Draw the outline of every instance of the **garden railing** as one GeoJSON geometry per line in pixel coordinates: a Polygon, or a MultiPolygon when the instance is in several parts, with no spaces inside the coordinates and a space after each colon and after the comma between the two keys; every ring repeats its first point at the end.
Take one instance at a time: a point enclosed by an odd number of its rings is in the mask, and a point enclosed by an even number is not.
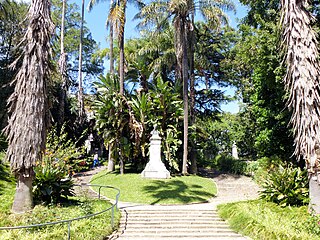
{"type": "Polygon", "coordinates": [[[99,212],[94,213],[82,216],[75,218],[57,221],[38,224],[36,224],[21,226],[0,227],[0,230],[7,230],[22,229],[40,227],[51,225],[64,224],[68,224],[68,240],[70,240],[70,230],[71,224],[73,221],[77,221],[82,219],[89,218],[99,215],[111,210],[111,226],[113,230],[114,228],[114,214],[115,210],[118,210],[118,202],[120,195],[120,190],[117,188],[111,186],[107,186],[95,184],[76,184],[73,186],[85,187],[83,186],[90,187],[98,187],[98,198],[101,199],[101,188],[109,188],[113,189],[117,191],[115,202],[112,205],[112,206],[106,209],[99,212]]]}

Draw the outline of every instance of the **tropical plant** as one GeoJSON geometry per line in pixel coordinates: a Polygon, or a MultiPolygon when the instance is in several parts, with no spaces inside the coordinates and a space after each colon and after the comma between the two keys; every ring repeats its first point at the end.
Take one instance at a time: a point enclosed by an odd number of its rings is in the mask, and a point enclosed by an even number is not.
{"type": "Polygon", "coordinates": [[[54,27],[50,15],[50,3],[46,0],[33,0],[28,13],[28,28],[23,40],[24,44],[22,59],[22,64],[15,79],[15,89],[9,100],[11,104],[11,115],[6,130],[9,144],[7,152],[7,158],[10,162],[12,171],[16,177],[18,182],[14,201],[12,209],[13,212],[24,212],[31,209],[33,201],[32,198],[32,183],[34,176],[34,168],[36,161],[41,161],[45,145],[45,141],[48,115],[47,96],[46,82],[48,82],[50,57],[51,53],[50,46],[50,40],[54,27]]]}
{"type": "Polygon", "coordinates": [[[283,207],[288,206],[298,206],[306,204],[309,200],[308,187],[308,180],[307,171],[304,171],[299,168],[294,168],[292,165],[284,166],[281,165],[273,171],[268,174],[262,185],[263,189],[260,194],[261,198],[278,204],[283,207]]]}
{"type": "Polygon", "coordinates": [[[128,149],[129,139],[131,138],[134,144],[139,143],[143,133],[143,129],[140,123],[136,119],[128,99],[118,91],[120,86],[116,76],[107,75],[107,77],[100,77],[100,82],[96,83],[97,91],[97,97],[94,108],[96,116],[97,129],[102,133],[106,145],[112,144],[114,148],[119,150],[118,154],[115,151],[115,156],[119,155],[121,175],[124,173],[124,161],[128,156],[128,149]]]}
{"type": "Polygon", "coordinates": [[[35,202],[41,203],[52,204],[57,204],[67,200],[67,197],[74,196],[73,185],[73,181],[71,177],[68,173],[68,166],[64,161],[57,158],[53,158],[53,153],[47,152],[44,157],[43,162],[38,164],[34,169],[35,173],[35,178],[33,184],[33,190],[34,198],[35,202]]]}

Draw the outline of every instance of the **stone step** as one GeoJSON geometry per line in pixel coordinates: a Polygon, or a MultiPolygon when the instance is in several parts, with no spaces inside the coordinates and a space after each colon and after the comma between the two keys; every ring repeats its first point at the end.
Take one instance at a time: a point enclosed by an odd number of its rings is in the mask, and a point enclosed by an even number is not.
{"type": "Polygon", "coordinates": [[[213,212],[207,212],[203,213],[201,212],[197,212],[189,213],[184,211],[178,212],[168,212],[159,211],[155,212],[123,212],[123,215],[136,216],[173,216],[171,215],[178,216],[190,216],[194,217],[213,216],[218,216],[218,213],[211,211],[213,212]]]}
{"type": "Polygon", "coordinates": [[[180,217],[177,216],[173,217],[169,217],[165,218],[163,217],[155,218],[157,217],[151,218],[135,218],[131,217],[123,218],[119,221],[126,222],[143,222],[147,223],[152,222],[164,223],[169,222],[199,222],[203,223],[204,222],[219,221],[223,221],[222,219],[218,217],[206,218],[198,218],[184,217],[180,217]]]}
{"type": "Polygon", "coordinates": [[[155,222],[153,223],[143,223],[131,222],[130,224],[126,222],[124,222],[119,225],[121,228],[125,228],[128,226],[130,226],[130,228],[137,228],[141,229],[146,228],[151,228],[155,229],[162,228],[168,229],[177,228],[181,229],[184,228],[199,228],[199,229],[215,227],[216,228],[223,228],[228,227],[228,224],[224,222],[220,222],[200,223],[193,223],[183,222],[177,223],[173,222],[168,224],[160,224],[155,222]]]}
{"type": "Polygon", "coordinates": [[[235,233],[231,230],[227,228],[212,228],[212,227],[208,229],[186,228],[179,229],[181,228],[175,229],[151,229],[147,228],[139,229],[132,229],[132,228],[124,230],[124,233],[129,234],[148,235],[152,234],[153,235],[161,235],[165,234],[182,235],[186,235],[184,234],[191,235],[205,234],[207,235],[216,234],[218,233],[228,235],[234,235],[235,233]]]}
{"type": "Polygon", "coordinates": [[[149,238],[149,239],[157,237],[166,238],[185,238],[187,237],[192,238],[192,236],[195,240],[201,237],[202,238],[208,238],[213,237],[217,238],[228,237],[243,237],[239,234],[233,233],[221,233],[217,232],[199,233],[200,232],[194,233],[178,233],[180,232],[174,233],[153,233],[155,234],[149,233],[141,232],[139,233],[124,233],[121,237],[120,235],[120,239],[127,239],[128,237],[145,238],[149,238]]]}
{"type": "Polygon", "coordinates": [[[233,237],[225,236],[213,236],[207,237],[209,236],[201,237],[178,237],[162,237],[164,236],[156,237],[157,236],[149,237],[143,237],[139,236],[139,237],[130,236],[126,236],[126,237],[121,236],[119,237],[109,239],[111,240],[115,239],[124,240],[163,240],[161,239],[168,240],[196,240],[200,239],[201,240],[248,240],[248,238],[240,236],[231,236],[233,237]]]}

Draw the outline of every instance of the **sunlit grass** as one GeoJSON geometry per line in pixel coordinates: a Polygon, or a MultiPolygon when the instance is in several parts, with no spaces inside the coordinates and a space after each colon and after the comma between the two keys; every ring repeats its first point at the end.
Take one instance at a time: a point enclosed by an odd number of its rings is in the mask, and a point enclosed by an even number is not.
{"type": "MultiPolygon", "coordinates": [[[[108,201],[102,200],[97,200],[89,199],[85,196],[78,198],[73,198],[67,203],[59,206],[54,205],[50,206],[36,205],[32,212],[30,212],[23,214],[11,214],[10,210],[12,205],[15,191],[15,183],[10,175],[8,175],[8,166],[1,165],[0,172],[0,226],[18,226],[44,223],[75,218],[89,214],[99,212],[110,207],[111,205],[108,201]]],[[[94,217],[72,222],[70,230],[71,239],[102,239],[111,234],[113,230],[111,226],[111,211],[109,211],[94,217]]],[[[59,224],[57,225],[38,228],[15,230],[0,230],[0,239],[3,240],[15,239],[24,240],[67,239],[68,229],[68,224],[59,224]]],[[[115,211],[115,228],[119,222],[120,216],[120,211],[115,211]]]]}
{"type": "Polygon", "coordinates": [[[260,200],[251,201],[234,203],[219,205],[218,209],[220,216],[229,221],[228,222],[234,230],[252,238],[253,239],[262,240],[272,240],[276,239],[283,240],[299,240],[303,239],[308,240],[313,240],[320,239],[320,228],[318,223],[318,219],[309,215],[306,206],[302,207],[289,207],[283,208],[273,203],[267,202],[260,200]]]}
{"type": "MultiPolygon", "coordinates": [[[[103,171],[93,177],[92,184],[110,185],[119,188],[121,192],[120,201],[129,202],[151,204],[183,204],[205,202],[216,195],[216,187],[212,180],[197,176],[178,176],[163,180],[154,180],[142,178],[140,174],[127,173],[123,175],[112,173],[108,173],[103,171]]],[[[113,199],[115,198],[114,194],[108,189],[101,189],[102,194],[107,197],[113,199]]]]}

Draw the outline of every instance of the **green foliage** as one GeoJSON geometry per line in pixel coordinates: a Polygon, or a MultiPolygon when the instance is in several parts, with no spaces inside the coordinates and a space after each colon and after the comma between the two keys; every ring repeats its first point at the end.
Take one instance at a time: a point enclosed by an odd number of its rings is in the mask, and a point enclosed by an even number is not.
{"type": "MultiPolygon", "coordinates": [[[[218,114],[215,118],[210,117],[206,117],[202,120],[198,119],[196,136],[197,140],[199,160],[200,165],[210,165],[210,161],[215,161],[211,159],[214,159],[218,155],[222,155],[226,156],[231,153],[233,143],[237,144],[243,139],[244,135],[242,125],[242,123],[238,115],[228,113],[218,114]]],[[[241,150],[239,154],[241,157],[241,150]]]]}
{"type": "Polygon", "coordinates": [[[243,175],[247,173],[247,165],[246,161],[235,159],[231,156],[224,154],[219,154],[217,155],[216,155],[211,164],[210,167],[222,172],[226,172],[234,174],[241,174],[243,175]]]}
{"type": "Polygon", "coordinates": [[[230,54],[230,66],[229,77],[235,80],[234,82],[238,89],[239,94],[244,103],[239,114],[240,122],[242,123],[243,137],[239,139],[237,144],[243,156],[253,160],[266,156],[266,157],[277,156],[282,159],[285,159],[293,153],[293,139],[288,126],[289,124],[290,114],[285,105],[285,98],[286,96],[282,80],[285,72],[281,64],[282,58],[279,48],[279,30],[278,21],[279,17],[278,4],[268,3],[260,3],[263,1],[258,0],[256,1],[242,1],[255,8],[250,9],[248,19],[246,19],[247,24],[243,24],[239,26],[239,35],[235,45],[230,54]]]}
{"type": "Polygon", "coordinates": [[[57,127],[53,127],[47,136],[46,151],[45,157],[54,161],[64,162],[65,166],[64,166],[67,170],[70,175],[74,173],[79,171],[88,169],[92,165],[87,164],[85,160],[84,165],[83,163],[84,160],[79,158],[84,155],[84,148],[77,148],[75,140],[69,138],[67,133],[65,129],[66,128],[66,124],[62,126],[62,127],[58,133],[57,127]]]}
{"type": "MultiPolygon", "coordinates": [[[[87,195],[69,198],[69,201],[62,204],[52,205],[36,205],[32,211],[22,214],[12,214],[11,210],[11,206],[13,202],[15,191],[15,185],[16,185],[14,177],[10,175],[9,166],[0,164],[0,226],[14,226],[36,224],[69,219],[79,217],[89,213],[96,213],[108,208],[112,205],[108,201],[88,199],[87,195]]],[[[111,211],[107,211],[107,212],[92,218],[72,222],[71,227],[71,239],[83,239],[87,240],[98,239],[102,239],[111,234],[113,230],[111,226],[111,211]]],[[[57,225],[38,228],[2,231],[0,231],[0,240],[12,240],[16,239],[23,240],[41,240],[64,239],[66,238],[68,230],[67,224],[61,224],[57,225]]],[[[120,211],[115,211],[115,216],[114,221],[116,226],[119,222],[120,218],[120,211]]],[[[4,159],[4,153],[0,153],[0,160],[4,159]]]]}
{"type": "Polygon", "coordinates": [[[281,240],[298,240],[302,239],[311,240],[315,240],[320,238],[317,218],[311,217],[308,213],[306,206],[300,207],[281,207],[274,203],[268,202],[261,200],[257,200],[253,201],[241,202],[219,205],[218,208],[219,215],[223,218],[228,221],[232,229],[245,235],[253,239],[260,240],[260,239],[267,240],[272,240],[276,239],[281,240]]]}
{"type": "MultiPolygon", "coordinates": [[[[177,89],[180,86],[171,86],[169,82],[164,82],[159,77],[155,84],[150,84],[148,92],[142,92],[138,94],[130,94],[120,95],[118,81],[112,76],[108,75],[105,77],[100,77],[100,83],[96,83],[98,95],[94,105],[96,113],[96,118],[97,128],[104,138],[106,147],[111,144],[116,148],[120,150],[120,157],[132,162],[137,169],[145,166],[147,160],[148,148],[150,133],[156,124],[162,139],[162,146],[167,166],[173,170],[178,170],[178,149],[181,144],[180,135],[179,124],[182,118],[182,104],[177,89]]],[[[113,155],[117,158],[117,152],[113,155]]]]}
{"type": "Polygon", "coordinates": [[[273,202],[283,207],[288,206],[299,206],[308,203],[308,179],[306,171],[303,171],[299,168],[295,168],[290,165],[283,167],[285,166],[280,165],[279,167],[269,173],[261,186],[265,189],[259,194],[261,198],[271,202],[273,202]]]}
{"type": "Polygon", "coordinates": [[[33,186],[34,202],[43,202],[47,204],[53,203],[54,204],[60,203],[68,199],[69,197],[74,195],[73,186],[73,181],[68,174],[68,170],[65,163],[58,159],[53,159],[49,156],[45,156],[43,162],[39,164],[34,168],[35,174],[35,178],[33,182],[33,186]]]}
{"type": "Polygon", "coordinates": [[[260,185],[270,172],[274,171],[278,166],[282,164],[283,160],[275,156],[271,157],[263,157],[255,161],[251,161],[248,165],[247,171],[249,174],[250,175],[254,177],[255,181],[257,181],[260,185]]]}
{"type": "MultiPolygon", "coordinates": [[[[46,206],[42,205],[36,205],[32,212],[16,215],[10,214],[10,210],[6,215],[2,208],[0,212],[0,226],[12,226],[38,224],[47,222],[51,222],[59,220],[64,220],[83,216],[86,214],[99,212],[108,208],[112,205],[108,201],[102,200],[82,198],[77,198],[67,204],[46,206]],[[85,210],[82,206],[86,206],[85,210]]],[[[111,211],[106,212],[97,216],[76,221],[71,223],[70,234],[71,239],[82,239],[86,240],[99,239],[104,239],[113,232],[111,225],[111,211]]],[[[23,240],[41,240],[62,239],[66,239],[68,231],[68,223],[64,224],[61,224],[37,228],[4,231],[0,231],[0,238],[3,240],[12,240],[16,239],[23,240]]],[[[120,219],[120,211],[115,211],[114,221],[116,226],[120,219]]]]}
{"type": "Polygon", "coordinates": [[[51,203],[58,203],[65,200],[70,196],[73,196],[73,183],[70,176],[76,171],[79,171],[86,166],[81,163],[85,160],[78,159],[83,153],[83,149],[78,149],[72,139],[68,139],[68,135],[65,131],[65,124],[58,134],[57,128],[54,126],[48,134],[46,146],[46,153],[44,154],[42,163],[38,163],[34,170],[36,175],[34,182],[34,188],[33,188],[35,200],[40,202],[51,203]]]}

